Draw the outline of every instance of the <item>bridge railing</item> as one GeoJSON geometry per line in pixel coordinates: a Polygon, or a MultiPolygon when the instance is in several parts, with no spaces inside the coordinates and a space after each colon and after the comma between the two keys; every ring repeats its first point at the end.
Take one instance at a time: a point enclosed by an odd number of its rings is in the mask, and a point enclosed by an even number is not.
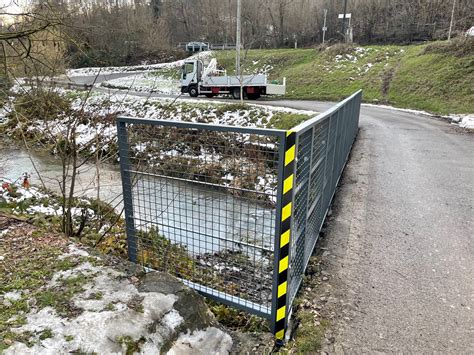
{"type": "Polygon", "coordinates": [[[277,338],[283,339],[294,300],[357,132],[361,97],[360,91],[331,109],[288,131],[273,129],[228,126],[189,122],[121,117],[117,118],[118,140],[122,179],[129,259],[151,269],[169,272],[207,297],[268,319],[277,338]]]}

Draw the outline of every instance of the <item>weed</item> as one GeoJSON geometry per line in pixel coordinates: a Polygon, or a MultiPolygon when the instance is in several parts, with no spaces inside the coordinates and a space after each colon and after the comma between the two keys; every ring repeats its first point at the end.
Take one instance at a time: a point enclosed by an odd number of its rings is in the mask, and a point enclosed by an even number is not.
{"type": "Polygon", "coordinates": [[[283,112],[279,112],[274,114],[266,126],[273,128],[288,130],[307,120],[312,117],[304,114],[285,113],[283,112]]]}
{"type": "Polygon", "coordinates": [[[40,291],[36,296],[37,303],[40,308],[51,307],[61,316],[67,317],[76,315],[76,314],[81,312],[70,302],[74,295],[84,291],[83,287],[91,278],[91,276],[87,276],[81,274],[61,280],[59,285],[46,290],[40,291]]]}
{"type": "Polygon", "coordinates": [[[135,296],[127,302],[127,307],[139,313],[143,313],[144,312],[144,308],[142,302],[144,298],[145,297],[137,296],[139,295],[135,296]]]}
{"type": "Polygon", "coordinates": [[[114,304],[112,303],[108,303],[104,309],[104,311],[114,311],[116,309],[114,304]]]}
{"type": "Polygon", "coordinates": [[[121,344],[124,348],[125,346],[125,354],[127,355],[131,355],[140,352],[140,347],[144,340],[142,339],[135,341],[132,337],[128,336],[122,336],[118,338],[117,337],[117,342],[121,344]]]}
{"type": "Polygon", "coordinates": [[[314,317],[311,313],[307,312],[300,312],[297,321],[299,323],[294,335],[294,344],[288,345],[295,347],[299,353],[303,353],[316,352],[321,349],[323,338],[324,340],[325,332],[329,325],[329,321],[325,319],[321,319],[320,321],[315,321],[314,317]]]}
{"type": "Polygon", "coordinates": [[[53,333],[51,329],[49,328],[47,328],[43,330],[39,333],[39,339],[42,340],[43,340],[54,337],[53,336],[53,333]]]}
{"type": "Polygon", "coordinates": [[[217,303],[208,299],[206,299],[211,311],[219,322],[228,328],[245,332],[270,332],[269,324],[267,320],[254,315],[251,315],[247,313],[225,305],[217,303]]]}

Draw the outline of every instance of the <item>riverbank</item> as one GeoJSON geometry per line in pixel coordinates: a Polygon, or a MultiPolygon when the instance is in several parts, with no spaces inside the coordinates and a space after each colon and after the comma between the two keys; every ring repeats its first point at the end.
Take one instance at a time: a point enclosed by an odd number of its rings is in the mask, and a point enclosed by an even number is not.
{"type": "MultiPolygon", "coordinates": [[[[145,217],[153,220],[154,225],[161,226],[159,231],[139,222],[142,215],[139,209],[135,212],[137,232],[137,252],[139,264],[158,270],[173,270],[174,274],[193,282],[211,286],[223,292],[231,292],[234,296],[244,297],[250,301],[267,303],[271,301],[271,277],[272,271],[271,256],[257,252],[262,248],[269,249],[273,247],[273,240],[241,233],[244,224],[236,224],[233,220],[244,220],[259,226],[262,233],[266,236],[272,236],[275,209],[249,205],[238,197],[223,192],[219,193],[210,187],[201,189],[199,195],[206,204],[195,203],[194,195],[183,194],[183,184],[166,181],[159,186],[160,193],[164,196],[175,196],[174,204],[168,205],[165,216],[159,211],[155,214],[147,213],[145,217]],[[188,225],[200,225],[199,232],[226,241],[221,243],[202,244],[192,230],[187,230],[188,225]],[[201,225],[201,217],[202,213],[217,216],[219,212],[220,228],[216,229],[212,224],[201,225]],[[173,217],[174,229],[168,226],[167,216],[180,216],[183,208],[189,212],[188,218],[184,219],[173,217]],[[217,211],[213,207],[217,205],[233,205],[234,209],[217,211]],[[249,250],[249,243],[255,244],[255,249],[249,250]],[[246,275],[253,273],[254,277],[249,279],[246,275]]],[[[127,257],[127,247],[124,221],[119,215],[124,211],[110,202],[122,204],[121,187],[107,186],[107,182],[103,180],[102,196],[114,197],[109,203],[87,198],[80,194],[74,201],[72,209],[73,228],[81,232],[77,236],[82,242],[95,247],[102,252],[127,257]]],[[[22,186],[22,179],[11,181],[2,179],[0,190],[0,210],[19,216],[24,216],[33,223],[61,233],[61,223],[63,215],[61,198],[53,192],[33,186],[26,187],[22,186]]],[[[25,156],[34,160],[43,180],[54,181],[54,174],[59,173],[59,164],[50,155],[42,156],[29,155],[20,151],[25,156]]],[[[104,177],[110,173],[118,179],[115,183],[120,183],[120,177],[116,171],[109,172],[102,167],[101,173],[104,177]]],[[[87,177],[96,178],[86,173],[81,176],[80,186],[87,184],[87,177]]],[[[261,323],[265,327],[266,321],[256,319],[248,324],[261,323]]],[[[218,314],[226,314],[221,307],[214,308],[218,314]]],[[[29,177],[29,182],[40,182],[29,177]]],[[[220,319],[224,322],[228,321],[223,315],[220,319]]],[[[247,318],[240,314],[237,319],[247,318]]],[[[17,153],[11,152],[10,156],[17,153]]]]}
{"type": "Polygon", "coordinates": [[[141,268],[122,259],[103,255],[48,228],[39,227],[21,217],[0,213],[0,279],[0,350],[1,354],[72,353],[131,353],[140,352],[146,354],[169,351],[179,353],[185,352],[210,353],[246,352],[255,349],[270,351],[272,335],[268,333],[260,333],[257,337],[229,330],[218,323],[201,296],[186,287],[178,280],[166,274],[153,272],[145,274],[141,268]]]}

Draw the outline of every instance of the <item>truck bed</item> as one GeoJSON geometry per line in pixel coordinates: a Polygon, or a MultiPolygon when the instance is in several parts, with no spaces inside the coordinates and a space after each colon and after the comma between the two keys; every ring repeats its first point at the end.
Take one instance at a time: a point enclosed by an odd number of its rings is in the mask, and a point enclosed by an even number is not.
{"type": "MultiPolygon", "coordinates": [[[[224,86],[231,87],[236,86],[234,87],[240,86],[240,77],[236,76],[209,76],[202,79],[202,86],[224,86]]],[[[243,86],[263,86],[267,85],[266,78],[265,74],[258,74],[254,75],[243,75],[242,78],[243,86]]]]}

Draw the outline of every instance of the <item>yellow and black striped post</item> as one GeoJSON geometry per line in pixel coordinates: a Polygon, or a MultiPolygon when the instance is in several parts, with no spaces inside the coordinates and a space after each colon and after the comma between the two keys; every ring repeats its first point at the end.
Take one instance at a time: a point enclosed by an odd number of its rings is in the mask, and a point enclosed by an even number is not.
{"type": "Polygon", "coordinates": [[[287,311],[288,272],[291,231],[292,205],[294,178],[296,132],[291,131],[287,131],[285,141],[285,151],[283,173],[283,181],[281,203],[281,214],[279,243],[278,258],[278,265],[277,288],[276,296],[277,296],[275,316],[275,328],[274,328],[276,339],[281,342],[284,340],[287,323],[286,317],[287,311]]]}

